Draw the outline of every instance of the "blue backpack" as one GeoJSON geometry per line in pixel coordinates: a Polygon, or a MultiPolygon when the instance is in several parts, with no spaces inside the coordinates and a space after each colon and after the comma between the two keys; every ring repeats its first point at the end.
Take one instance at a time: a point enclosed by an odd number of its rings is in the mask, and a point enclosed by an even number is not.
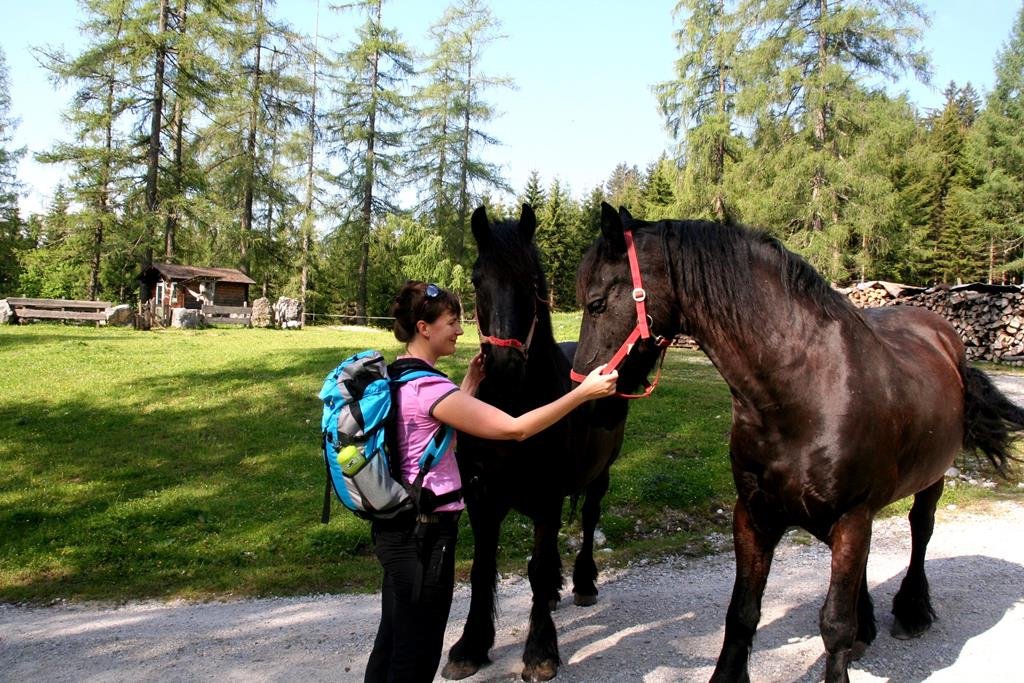
{"type": "Polygon", "coordinates": [[[400,475],[400,467],[394,430],[399,388],[403,383],[429,375],[446,375],[417,359],[401,359],[389,367],[378,350],[366,350],[347,358],[328,374],[319,395],[323,403],[322,420],[322,445],[327,479],[322,520],[324,524],[329,520],[331,489],[346,508],[365,519],[390,519],[413,508],[420,513],[431,513],[437,506],[460,499],[461,491],[455,491],[438,496],[422,488],[423,479],[435,462],[448,448],[455,432],[452,428],[442,424],[419,460],[419,472],[413,484],[406,484],[400,475]]]}

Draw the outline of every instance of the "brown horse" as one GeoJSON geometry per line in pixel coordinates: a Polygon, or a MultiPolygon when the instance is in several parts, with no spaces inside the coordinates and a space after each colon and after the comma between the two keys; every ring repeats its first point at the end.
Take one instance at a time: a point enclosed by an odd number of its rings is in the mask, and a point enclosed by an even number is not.
{"type": "Polygon", "coordinates": [[[1006,472],[1009,440],[1024,428],[1024,412],[1007,400],[982,372],[967,365],[962,342],[946,320],[926,310],[909,306],[858,311],[804,261],[764,233],[701,221],[639,221],[604,204],[601,236],[581,263],[577,289],[585,310],[573,371],[583,374],[612,357],[626,336],[635,340],[620,373],[620,391],[632,391],[657,359],[656,341],[682,332],[695,338],[731,388],[733,408],[730,455],[737,494],[733,519],[736,577],[726,620],[724,641],[712,681],[748,681],[748,661],[774,548],[788,527],[802,527],[832,548],[831,579],[820,617],[820,630],[827,652],[826,681],[847,681],[847,667],[877,635],[865,573],[874,515],[889,503],[913,494],[910,518],[912,545],[909,569],[893,602],[894,637],[912,637],[924,633],[934,620],[924,563],[945,472],[963,448],[980,449],[1001,472],[1006,472]]]}

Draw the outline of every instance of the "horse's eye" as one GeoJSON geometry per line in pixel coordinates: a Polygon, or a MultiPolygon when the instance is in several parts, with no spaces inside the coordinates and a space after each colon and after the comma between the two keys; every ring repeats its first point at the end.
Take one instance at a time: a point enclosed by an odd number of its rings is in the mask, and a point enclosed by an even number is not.
{"type": "Polygon", "coordinates": [[[601,313],[605,310],[606,306],[606,302],[604,298],[600,298],[593,301],[588,304],[587,307],[588,312],[592,315],[597,315],[601,313]]]}

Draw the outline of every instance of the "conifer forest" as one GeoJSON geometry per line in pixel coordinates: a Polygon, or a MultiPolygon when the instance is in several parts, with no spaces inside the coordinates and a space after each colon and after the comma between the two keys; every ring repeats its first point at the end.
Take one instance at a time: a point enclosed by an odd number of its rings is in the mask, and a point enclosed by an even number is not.
{"type": "Polygon", "coordinates": [[[251,296],[298,297],[312,314],[363,319],[384,316],[399,282],[422,278],[456,290],[472,308],[470,214],[485,203],[492,218],[517,217],[524,201],[535,207],[539,221],[536,239],[545,262],[556,309],[576,309],[574,278],[582,253],[598,235],[601,201],[628,208],[637,219],[702,218],[763,228],[839,285],[878,279],[921,285],[966,282],[1020,283],[1024,268],[1024,6],[1000,41],[990,91],[980,92],[969,82],[944,84],[944,106],[926,110],[884,86],[899,77],[929,78],[929,56],[922,43],[925,11],[915,0],[680,0],[666,21],[676,42],[672,79],[652,85],[651,97],[635,107],[656,107],[676,144],[659,158],[608,168],[605,183],[576,192],[538,167],[523,187],[513,187],[484,153],[495,144],[493,93],[515,86],[515,73],[486,73],[480,60],[504,35],[487,0],[437,3],[436,23],[421,27],[427,49],[415,49],[393,28],[386,0],[323,1],[319,13],[346,13],[352,33],[332,36],[290,25],[281,4],[266,0],[80,0],[82,42],[72,51],[39,45],[34,53],[53,81],[73,93],[62,113],[65,127],[35,159],[68,170],[46,209],[28,216],[19,211],[18,161],[28,152],[12,143],[17,120],[5,54],[0,45],[0,296],[137,301],[141,268],[152,262],[238,267],[256,281],[251,296]]]}

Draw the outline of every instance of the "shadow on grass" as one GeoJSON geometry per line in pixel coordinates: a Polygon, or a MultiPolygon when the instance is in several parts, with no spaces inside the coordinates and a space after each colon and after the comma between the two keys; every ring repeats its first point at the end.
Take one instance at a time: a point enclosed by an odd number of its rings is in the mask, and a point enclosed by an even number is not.
{"type": "MultiPolygon", "coordinates": [[[[342,359],[364,347],[342,345],[253,353],[227,367],[220,348],[203,335],[148,335],[112,330],[93,335],[69,330],[69,334],[0,335],[0,345],[15,338],[57,347],[47,353],[73,353],[64,346],[91,346],[88,355],[72,354],[73,366],[61,376],[83,373],[83,382],[104,383],[100,398],[77,387],[49,386],[44,399],[6,395],[0,403],[0,529],[0,600],[111,599],[181,595],[199,597],[233,593],[256,595],[345,590],[376,585],[378,566],[370,554],[369,524],[345,512],[336,513],[329,526],[318,524],[325,489],[319,432],[320,404],[316,396],[327,373],[342,359]],[[96,366],[124,358],[147,363],[162,352],[170,362],[189,363],[187,370],[158,360],[151,370],[109,376],[96,366]],[[206,352],[212,367],[200,366],[206,352]]],[[[674,415],[637,437],[654,456],[681,436],[674,415]]],[[[647,426],[681,398],[666,390],[660,402],[638,406],[627,431],[647,426]]],[[[657,481],[678,481],[669,470],[705,469],[704,456],[661,462],[647,473],[657,481]]],[[[506,524],[502,543],[512,555],[529,552],[529,532],[524,525],[506,524]]],[[[475,349],[468,345],[439,366],[457,382],[475,349]]],[[[467,522],[458,555],[464,562],[473,548],[467,522]]],[[[275,345],[274,336],[246,335],[246,343],[275,345]]],[[[613,475],[611,505],[619,488],[613,475]]],[[[678,503],[678,491],[662,494],[678,503]]],[[[707,495],[702,485],[693,496],[707,495]]],[[[233,337],[224,344],[242,343],[233,337]]]]}
{"type": "Polygon", "coordinates": [[[347,353],[348,349],[320,349],[267,355],[249,366],[210,371],[170,372],[150,378],[144,386],[115,386],[110,395],[124,395],[126,403],[114,407],[56,396],[45,405],[7,399],[0,407],[0,442],[12,444],[3,459],[7,492],[0,513],[1,600],[36,600],[60,597],[116,598],[173,595],[180,591],[261,593],[349,587],[354,581],[339,569],[339,562],[365,555],[370,544],[366,523],[347,515],[324,528],[318,523],[325,481],[319,447],[319,402],[316,395],[327,372],[347,353]],[[180,400],[194,394],[199,405],[180,400]]]}

